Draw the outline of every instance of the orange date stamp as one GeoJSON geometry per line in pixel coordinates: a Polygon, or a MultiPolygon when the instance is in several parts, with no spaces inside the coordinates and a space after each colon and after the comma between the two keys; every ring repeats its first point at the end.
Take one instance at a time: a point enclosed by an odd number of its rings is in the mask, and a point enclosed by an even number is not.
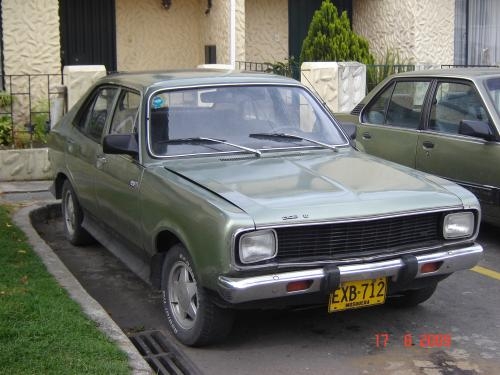
{"type": "Polygon", "coordinates": [[[440,348],[444,347],[448,348],[451,347],[452,338],[451,334],[445,333],[427,333],[416,335],[409,333],[404,334],[400,340],[394,340],[389,333],[375,333],[375,344],[377,348],[384,348],[388,346],[390,342],[395,341],[401,343],[404,347],[408,347],[417,346],[424,348],[440,348]]]}

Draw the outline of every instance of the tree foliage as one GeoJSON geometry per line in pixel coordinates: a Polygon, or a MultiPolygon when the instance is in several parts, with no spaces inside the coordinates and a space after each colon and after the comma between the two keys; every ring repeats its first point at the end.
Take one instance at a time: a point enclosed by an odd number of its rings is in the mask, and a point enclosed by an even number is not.
{"type": "Polygon", "coordinates": [[[337,9],[329,0],[324,0],[319,10],[316,11],[309,27],[308,34],[303,43],[300,58],[302,62],[307,61],[357,61],[366,64],[374,64],[374,59],[369,50],[369,45],[367,40],[352,31],[346,10],[339,16],[337,9]]]}

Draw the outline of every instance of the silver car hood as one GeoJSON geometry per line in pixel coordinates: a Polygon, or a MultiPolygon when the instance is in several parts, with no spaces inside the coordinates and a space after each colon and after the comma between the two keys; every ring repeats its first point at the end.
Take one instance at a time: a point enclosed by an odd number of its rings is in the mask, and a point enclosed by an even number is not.
{"type": "Polygon", "coordinates": [[[438,178],[433,178],[423,173],[354,151],[343,150],[338,153],[316,152],[302,155],[266,156],[259,158],[230,158],[169,163],[165,168],[207,189],[229,201],[251,215],[257,226],[288,222],[315,222],[364,217],[384,216],[402,213],[450,208],[463,208],[463,203],[459,196],[462,189],[456,185],[448,183],[444,187],[438,178]]]}

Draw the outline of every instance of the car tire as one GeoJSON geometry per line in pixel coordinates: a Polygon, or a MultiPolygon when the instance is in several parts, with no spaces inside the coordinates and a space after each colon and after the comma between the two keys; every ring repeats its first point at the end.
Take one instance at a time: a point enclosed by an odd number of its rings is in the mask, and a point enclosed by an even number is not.
{"type": "Polygon", "coordinates": [[[388,298],[387,303],[391,306],[400,308],[404,308],[413,307],[428,300],[434,293],[438,284],[435,284],[430,286],[419,289],[413,290],[404,291],[397,295],[388,298]]]}
{"type": "Polygon", "coordinates": [[[83,216],[83,212],[73,188],[68,180],[66,180],[63,185],[62,190],[62,213],[65,235],[69,242],[74,245],[79,246],[90,244],[94,241],[93,237],[82,227],[83,216]]]}
{"type": "Polygon", "coordinates": [[[170,249],[165,257],[162,272],[162,286],[164,310],[171,330],[178,340],[187,346],[203,346],[222,341],[230,332],[234,318],[234,314],[232,310],[220,308],[212,302],[206,292],[199,284],[190,256],[184,246],[177,244],[170,249]]]}

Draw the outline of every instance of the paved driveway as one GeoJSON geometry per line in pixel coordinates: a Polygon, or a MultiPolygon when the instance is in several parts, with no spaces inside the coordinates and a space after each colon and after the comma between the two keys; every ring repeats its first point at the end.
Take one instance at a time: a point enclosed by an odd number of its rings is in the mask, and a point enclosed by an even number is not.
{"type": "MultiPolygon", "coordinates": [[[[500,250],[500,238],[496,235],[497,229],[485,225],[482,229],[479,241],[485,248],[485,256],[478,269],[456,273],[441,283],[435,295],[427,302],[413,309],[398,310],[384,306],[328,315],[325,308],[296,311],[247,311],[239,314],[231,335],[225,343],[217,346],[199,349],[178,346],[204,374],[254,374],[261,373],[284,374],[424,374],[428,375],[447,374],[495,374],[500,364],[500,250]]],[[[99,245],[76,249],[64,240],[61,219],[57,219],[36,223],[36,228],[87,290],[99,302],[126,333],[154,330],[159,330],[174,343],[168,332],[161,305],[161,296],[124,267],[120,262],[99,245]]]]}

